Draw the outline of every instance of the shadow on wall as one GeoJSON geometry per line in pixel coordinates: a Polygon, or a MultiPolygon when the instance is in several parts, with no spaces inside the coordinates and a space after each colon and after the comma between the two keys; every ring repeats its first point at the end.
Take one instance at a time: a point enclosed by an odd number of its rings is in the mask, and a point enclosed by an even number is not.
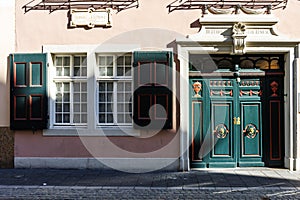
{"type": "MultiPolygon", "coordinates": [[[[13,168],[14,166],[14,135],[13,131],[11,131],[9,127],[1,127],[0,130],[0,168],[13,168]]],[[[5,83],[9,84],[10,83],[9,80],[10,80],[9,75],[10,70],[9,63],[9,57],[7,57],[7,80],[6,78],[7,82],[5,83]]],[[[6,88],[6,86],[1,83],[0,88],[6,88]]],[[[6,95],[3,96],[9,98],[9,94],[8,96],[6,95]]],[[[9,91],[7,88],[6,92],[9,93],[9,91]]],[[[7,116],[8,118],[10,117],[8,116],[7,116]]]]}

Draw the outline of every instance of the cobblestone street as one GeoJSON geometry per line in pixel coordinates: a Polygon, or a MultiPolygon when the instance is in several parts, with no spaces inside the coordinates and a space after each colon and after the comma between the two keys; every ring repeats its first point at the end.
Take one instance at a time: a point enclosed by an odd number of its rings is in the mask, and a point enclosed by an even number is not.
{"type": "Polygon", "coordinates": [[[85,170],[67,170],[45,169],[0,169],[0,199],[300,199],[300,172],[292,172],[285,169],[255,168],[238,168],[236,169],[210,169],[186,172],[156,172],[140,174],[133,174],[115,171],[85,170]]]}

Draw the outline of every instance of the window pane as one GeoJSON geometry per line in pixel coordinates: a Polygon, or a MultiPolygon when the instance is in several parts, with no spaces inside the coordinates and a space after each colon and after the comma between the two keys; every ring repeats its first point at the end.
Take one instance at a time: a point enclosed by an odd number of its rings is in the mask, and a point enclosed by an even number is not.
{"type": "Polygon", "coordinates": [[[99,106],[99,112],[105,112],[106,110],[106,104],[100,103],[99,106]]]}
{"type": "Polygon", "coordinates": [[[126,111],[124,109],[124,105],[119,103],[117,106],[117,112],[120,112],[118,113],[123,112],[126,111]]]}
{"type": "Polygon", "coordinates": [[[113,91],[113,83],[107,83],[107,91],[113,91]]]}
{"type": "Polygon", "coordinates": [[[107,56],[107,61],[106,65],[108,66],[112,66],[113,64],[113,56],[107,56]]]}
{"type": "Polygon", "coordinates": [[[113,68],[112,67],[108,67],[107,70],[107,76],[113,76],[113,68]]]}
{"type": "Polygon", "coordinates": [[[62,66],[62,57],[56,57],[56,60],[55,65],[58,66],[62,66]]]}
{"type": "Polygon", "coordinates": [[[81,119],[81,123],[87,123],[87,114],[82,114],[81,119]]]}
{"type": "Polygon", "coordinates": [[[125,112],[130,112],[131,113],[132,112],[131,107],[131,103],[127,103],[123,105],[125,106],[125,112]]]}
{"type": "Polygon", "coordinates": [[[130,82],[125,82],[125,91],[131,91],[132,89],[132,83],[130,82]]]}
{"type": "Polygon", "coordinates": [[[106,62],[105,59],[106,61],[105,56],[99,56],[99,65],[104,66],[105,66],[106,62]]]}
{"type": "Polygon", "coordinates": [[[126,67],[125,70],[125,76],[131,76],[131,67],[126,67]]]}
{"type": "Polygon", "coordinates": [[[62,75],[66,76],[70,76],[70,68],[68,67],[64,67],[63,72],[64,74],[62,75]]]}
{"type": "Polygon", "coordinates": [[[73,96],[74,99],[74,102],[80,102],[80,94],[74,94],[74,98],[73,96]]]}
{"type": "Polygon", "coordinates": [[[132,118],[130,114],[126,114],[125,117],[125,122],[128,123],[132,123],[132,118]]]}
{"type": "Polygon", "coordinates": [[[64,104],[63,109],[64,112],[70,112],[70,104],[64,104]]]}
{"type": "Polygon", "coordinates": [[[106,68],[102,67],[100,67],[99,70],[99,75],[102,76],[106,76],[106,68]]]}
{"type": "Polygon", "coordinates": [[[78,114],[74,114],[74,117],[73,122],[76,123],[80,123],[80,115],[78,114]]]}
{"type": "Polygon", "coordinates": [[[118,102],[122,102],[125,101],[124,96],[124,94],[122,93],[118,93],[117,96],[117,100],[118,102]]]}
{"type": "Polygon", "coordinates": [[[74,76],[80,76],[80,68],[78,67],[74,67],[74,76]]]}
{"type": "Polygon", "coordinates": [[[63,97],[63,101],[65,102],[69,102],[70,101],[70,97],[69,93],[65,93],[63,97]]]}
{"type": "Polygon", "coordinates": [[[63,66],[66,66],[64,67],[69,66],[70,66],[70,57],[64,57],[63,62],[63,66]]]}
{"type": "Polygon", "coordinates": [[[87,69],[88,68],[84,67],[82,69],[82,76],[87,76],[87,69]]]}
{"type": "Polygon", "coordinates": [[[58,67],[56,67],[56,76],[62,76],[62,69],[64,68],[58,67]]]}
{"type": "Polygon", "coordinates": [[[81,89],[83,92],[87,92],[87,83],[86,82],[82,82],[81,85],[81,89]]]}
{"type": "Polygon", "coordinates": [[[117,65],[119,66],[123,66],[124,64],[124,58],[125,57],[121,56],[117,58],[117,65]]]}
{"type": "Polygon", "coordinates": [[[99,114],[99,123],[105,123],[105,114],[99,114]]]}
{"type": "Polygon", "coordinates": [[[74,106],[74,112],[80,112],[80,104],[79,103],[75,103],[74,106]]]}
{"type": "Polygon", "coordinates": [[[80,57],[78,56],[74,56],[74,66],[80,66],[81,62],[80,64],[80,57]]]}
{"type": "Polygon", "coordinates": [[[107,107],[105,108],[107,108],[107,112],[112,112],[113,110],[113,104],[111,103],[107,103],[107,107]]]}
{"type": "Polygon", "coordinates": [[[117,76],[124,76],[124,72],[123,68],[119,67],[117,69],[117,76]]]}
{"type": "Polygon", "coordinates": [[[86,93],[82,93],[81,98],[82,103],[83,102],[87,102],[87,94],[86,93]]]}
{"type": "Polygon", "coordinates": [[[107,96],[107,102],[113,102],[113,94],[112,93],[108,93],[107,96]]]}
{"type": "Polygon", "coordinates": [[[63,123],[70,123],[70,115],[68,114],[64,114],[63,117],[63,123]]]}
{"type": "Polygon", "coordinates": [[[126,66],[131,65],[131,56],[125,56],[125,65],[128,65],[126,66]]]}
{"type": "Polygon", "coordinates": [[[55,121],[57,123],[62,123],[62,115],[60,114],[56,114],[55,117],[56,118],[55,121]]]}
{"type": "Polygon", "coordinates": [[[117,115],[118,119],[117,118],[118,123],[124,123],[125,122],[124,117],[124,115],[123,114],[119,114],[117,115]]]}
{"type": "Polygon", "coordinates": [[[62,112],[62,104],[60,103],[56,103],[55,111],[58,112],[62,112]]]}
{"type": "Polygon", "coordinates": [[[85,103],[84,102],[81,106],[81,112],[87,112],[87,104],[85,103]]]}
{"type": "Polygon", "coordinates": [[[99,91],[103,92],[106,91],[105,83],[101,82],[99,84],[99,91]]]}
{"type": "Polygon", "coordinates": [[[104,93],[100,93],[99,96],[99,102],[105,102],[105,94],[104,93]]]}
{"type": "Polygon", "coordinates": [[[107,114],[107,123],[113,123],[113,114],[107,114]]]}

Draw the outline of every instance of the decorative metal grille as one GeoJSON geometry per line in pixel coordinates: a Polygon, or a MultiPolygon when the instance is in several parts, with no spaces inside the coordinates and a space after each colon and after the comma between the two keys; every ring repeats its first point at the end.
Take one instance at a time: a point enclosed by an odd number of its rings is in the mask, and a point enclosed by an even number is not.
{"type": "Polygon", "coordinates": [[[92,8],[96,9],[106,9],[110,8],[118,11],[119,12],[123,10],[135,7],[137,8],[139,5],[138,0],[33,0],[23,6],[25,13],[30,11],[33,10],[48,10],[51,12],[58,10],[83,9],[92,8]]]}
{"type": "Polygon", "coordinates": [[[167,7],[171,13],[176,10],[184,10],[197,9],[201,9],[205,14],[206,9],[213,7],[213,8],[222,9],[234,8],[238,10],[241,7],[245,7],[253,9],[261,9],[265,8],[269,10],[268,11],[281,8],[285,8],[287,4],[288,0],[175,0],[174,2],[170,3],[167,7]]]}

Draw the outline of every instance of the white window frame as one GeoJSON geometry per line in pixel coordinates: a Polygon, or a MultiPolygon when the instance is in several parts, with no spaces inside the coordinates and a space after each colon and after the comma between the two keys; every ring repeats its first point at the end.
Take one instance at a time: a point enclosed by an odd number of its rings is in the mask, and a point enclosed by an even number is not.
{"type": "Polygon", "coordinates": [[[49,104],[49,128],[43,131],[43,136],[113,136],[141,136],[140,130],[135,129],[131,126],[120,127],[116,126],[97,126],[97,111],[96,107],[97,99],[97,75],[95,74],[97,69],[97,55],[102,54],[117,54],[122,55],[127,54],[139,49],[139,45],[70,45],[44,45],[43,48],[43,53],[47,53],[48,60],[47,77],[48,88],[49,104]],[[54,119],[53,116],[54,106],[53,99],[55,99],[55,85],[53,81],[53,77],[55,77],[55,69],[53,56],[57,54],[63,55],[76,54],[80,55],[84,54],[87,55],[87,91],[88,95],[87,99],[88,107],[88,121],[87,126],[82,127],[68,126],[53,126],[54,119]],[[89,106],[90,105],[96,105],[94,106],[89,106]]]}
{"type": "MultiPolygon", "coordinates": [[[[118,96],[117,89],[117,83],[118,81],[125,82],[131,82],[131,97],[133,100],[133,73],[132,68],[133,60],[133,54],[131,53],[124,53],[120,54],[116,53],[112,54],[98,53],[100,54],[96,54],[96,60],[97,64],[95,72],[96,77],[97,93],[96,97],[97,111],[97,127],[119,127],[119,126],[132,128],[133,126],[133,122],[131,119],[131,123],[119,123],[115,120],[119,119],[117,118],[118,112],[117,107],[118,103],[117,94],[118,96]],[[113,103],[112,101],[113,107],[112,111],[113,115],[113,119],[114,119],[113,123],[100,123],[98,118],[99,112],[99,87],[98,83],[100,82],[112,82],[113,84],[113,103]],[[117,73],[117,58],[120,56],[130,56],[131,58],[131,76],[118,76],[117,73]],[[113,75],[111,76],[101,76],[99,70],[100,72],[99,60],[101,56],[106,57],[112,56],[113,58],[113,75]]],[[[133,112],[133,106],[131,100],[131,116],[133,112]]]]}
{"type": "MultiPolygon", "coordinates": [[[[55,74],[52,78],[52,80],[55,84],[60,83],[69,83],[69,114],[70,120],[69,118],[69,123],[63,123],[65,122],[60,123],[56,122],[56,115],[57,113],[55,109],[56,103],[56,99],[54,98],[52,102],[53,104],[53,108],[50,112],[51,118],[53,118],[51,126],[59,128],[64,127],[73,127],[71,126],[80,127],[86,127],[88,122],[84,123],[76,123],[72,120],[74,120],[74,83],[85,82],[86,82],[87,85],[87,76],[75,76],[74,73],[74,57],[78,56],[82,57],[86,57],[88,55],[84,54],[57,54],[53,55],[53,60],[54,64],[53,69],[55,74]],[[70,58],[69,69],[69,76],[57,76],[56,73],[56,69],[57,67],[55,62],[57,57],[68,57],[70,58]]],[[[86,104],[88,103],[86,100],[86,104]]],[[[55,94],[53,95],[56,95],[56,91],[55,94]]],[[[62,69],[63,71],[63,66],[62,69]]],[[[87,110],[86,113],[87,115],[87,110]]],[[[63,117],[62,120],[63,122],[63,117]]]]}

